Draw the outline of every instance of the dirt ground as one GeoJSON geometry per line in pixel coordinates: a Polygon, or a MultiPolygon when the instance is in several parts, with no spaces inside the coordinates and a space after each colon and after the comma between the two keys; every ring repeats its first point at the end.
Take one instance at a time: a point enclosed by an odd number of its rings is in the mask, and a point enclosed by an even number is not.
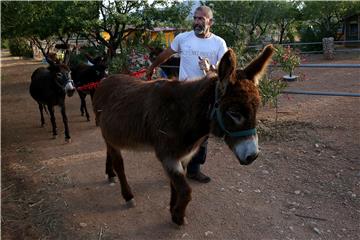
{"type": "MultiPolygon", "coordinates": [[[[31,72],[43,64],[35,61],[12,58],[4,51],[1,61],[1,122],[1,171],[2,175],[1,202],[1,239],[188,239],[255,239],[259,240],[282,239],[360,239],[360,98],[295,95],[283,95],[280,99],[278,120],[275,124],[275,110],[264,106],[259,112],[261,156],[250,166],[241,166],[225,144],[220,139],[210,138],[208,157],[203,169],[213,180],[207,184],[190,183],[193,190],[192,199],[187,209],[187,225],[179,228],[172,224],[169,211],[170,190],[167,178],[152,152],[124,152],[125,166],[129,182],[135,195],[137,207],[126,209],[118,184],[110,187],[105,180],[105,148],[99,129],[95,127],[93,115],[90,123],[80,115],[78,95],[67,99],[67,109],[72,143],[66,145],[63,135],[63,126],[58,108],[56,113],[59,131],[58,139],[52,140],[50,122],[47,115],[45,128],[40,128],[40,118],[37,106],[28,93],[31,72]]],[[[301,69],[296,72],[307,75],[304,80],[289,83],[289,89],[328,91],[360,92],[360,69],[301,69]]],[[[360,63],[360,54],[358,53],[337,55],[334,61],[324,61],[321,56],[308,57],[307,63],[360,63]]]]}

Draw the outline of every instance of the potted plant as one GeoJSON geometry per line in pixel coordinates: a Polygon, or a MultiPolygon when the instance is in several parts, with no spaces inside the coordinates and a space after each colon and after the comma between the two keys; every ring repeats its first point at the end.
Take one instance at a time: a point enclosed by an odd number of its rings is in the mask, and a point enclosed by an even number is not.
{"type": "Polygon", "coordinates": [[[274,57],[273,57],[275,65],[279,65],[280,67],[283,71],[288,73],[288,75],[283,76],[283,79],[287,81],[292,81],[296,80],[298,76],[297,75],[293,75],[293,72],[296,67],[300,65],[301,59],[300,57],[294,50],[289,47],[291,46],[284,47],[280,45],[279,45],[277,46],[276,47],[276,51],[274,57]]]}

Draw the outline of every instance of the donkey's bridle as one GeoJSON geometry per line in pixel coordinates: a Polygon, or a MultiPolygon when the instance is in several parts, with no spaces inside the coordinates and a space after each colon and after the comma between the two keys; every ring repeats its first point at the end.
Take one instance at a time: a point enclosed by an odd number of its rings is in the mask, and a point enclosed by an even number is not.
{"type": "Polygon", "coordinates": [[[210,115],[210,119],[213,119],[218,122],[218,123],[220,127],[225,133],[227,135],[231,137],[244,137],[256,135],[256,128],[249,129],[240,131],[228,131],[225,127],[222,115],[220,111],[220,98],[225,94],[226,90],[226,85],[223,91],[223,93],[219,98],[219,90],[220,92],[219,85],[220,85],[219,81],[217,81],[215,89],[215,101],[212,109],[210,115]]]}
{"type": "Polygon", "coordinates": [[[58,72],[56,75],[55,83],[56,85],[64,90],[65,90],[66,85],[70,82],[71,83],[74,85],[74,84],[73,80],[69,78],[66,76],[65,75],[65,74],[58,72]],[[64,85],[58,82],[57,79],[61,79],[64,82],[65,79],[66,81],[64,85]],[[61,75],[60,77],[58,76],[61,75]]]}

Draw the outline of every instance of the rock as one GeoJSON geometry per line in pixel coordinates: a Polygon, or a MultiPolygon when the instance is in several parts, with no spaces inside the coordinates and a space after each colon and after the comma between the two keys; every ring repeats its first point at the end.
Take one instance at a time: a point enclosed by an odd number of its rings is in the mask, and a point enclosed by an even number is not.
{"type": "Polygon", "coordinates": [[[88,226],[87,225],[86,223],[81,223],[79,224],[81,228],[82,226],[83,228],[88,226]]]}
{"type": "Polygon", "coordinates": [[[213,234],[214,233],[210,231],[206,231],[205,234],[206,237],[213,234]]]}
{"type": "Polygon", "coordinates": [[[316,233],[320,235],[321,233],[319,229],[315,227],[313,227],[313,229],[316,233]]]}
{"type": "Polygon", "coordinates": [[[256,189],[255,191],[254,189],[254,192],[259,193],[262,191],[260,189],[256,189]]]}
{"type": "Polygon", "coordinates": [[[184,233],[182,236],[182,238],[188,237],[190,235],[188,233],[184,233]]]}
{"type": "Polygon", "coordinates": [[[269,174],[269,171],[265,170],[262,170],[262,173],[265,174],[269,174]]]}
{"type": "Polygon", "coordinates": [[[293,192],[297,195],[298,195],[302,192],[299,190],[297,190],[293,192]]]}
{"type": "Polygon", "coordinates": [[[330,60],[334,59],[335,52],[334,49],[334,38],[332,37],[328,37],[330,38],[324,38],[322,39],[323,47],[323,55],[326,60],[330,60]]]}

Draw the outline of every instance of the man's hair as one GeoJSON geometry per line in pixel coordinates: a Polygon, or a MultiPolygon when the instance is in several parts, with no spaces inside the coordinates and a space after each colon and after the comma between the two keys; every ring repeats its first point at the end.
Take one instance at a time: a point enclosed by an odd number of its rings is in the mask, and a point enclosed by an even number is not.
{"type": "Polygon", "coordinates": [[[213,19],[213,13],[210,7],[203,5],[198,7],[197,7],[194,12],[194,15],[197,11],[201,11],[205,13],[209,19],[213,19]]]}

